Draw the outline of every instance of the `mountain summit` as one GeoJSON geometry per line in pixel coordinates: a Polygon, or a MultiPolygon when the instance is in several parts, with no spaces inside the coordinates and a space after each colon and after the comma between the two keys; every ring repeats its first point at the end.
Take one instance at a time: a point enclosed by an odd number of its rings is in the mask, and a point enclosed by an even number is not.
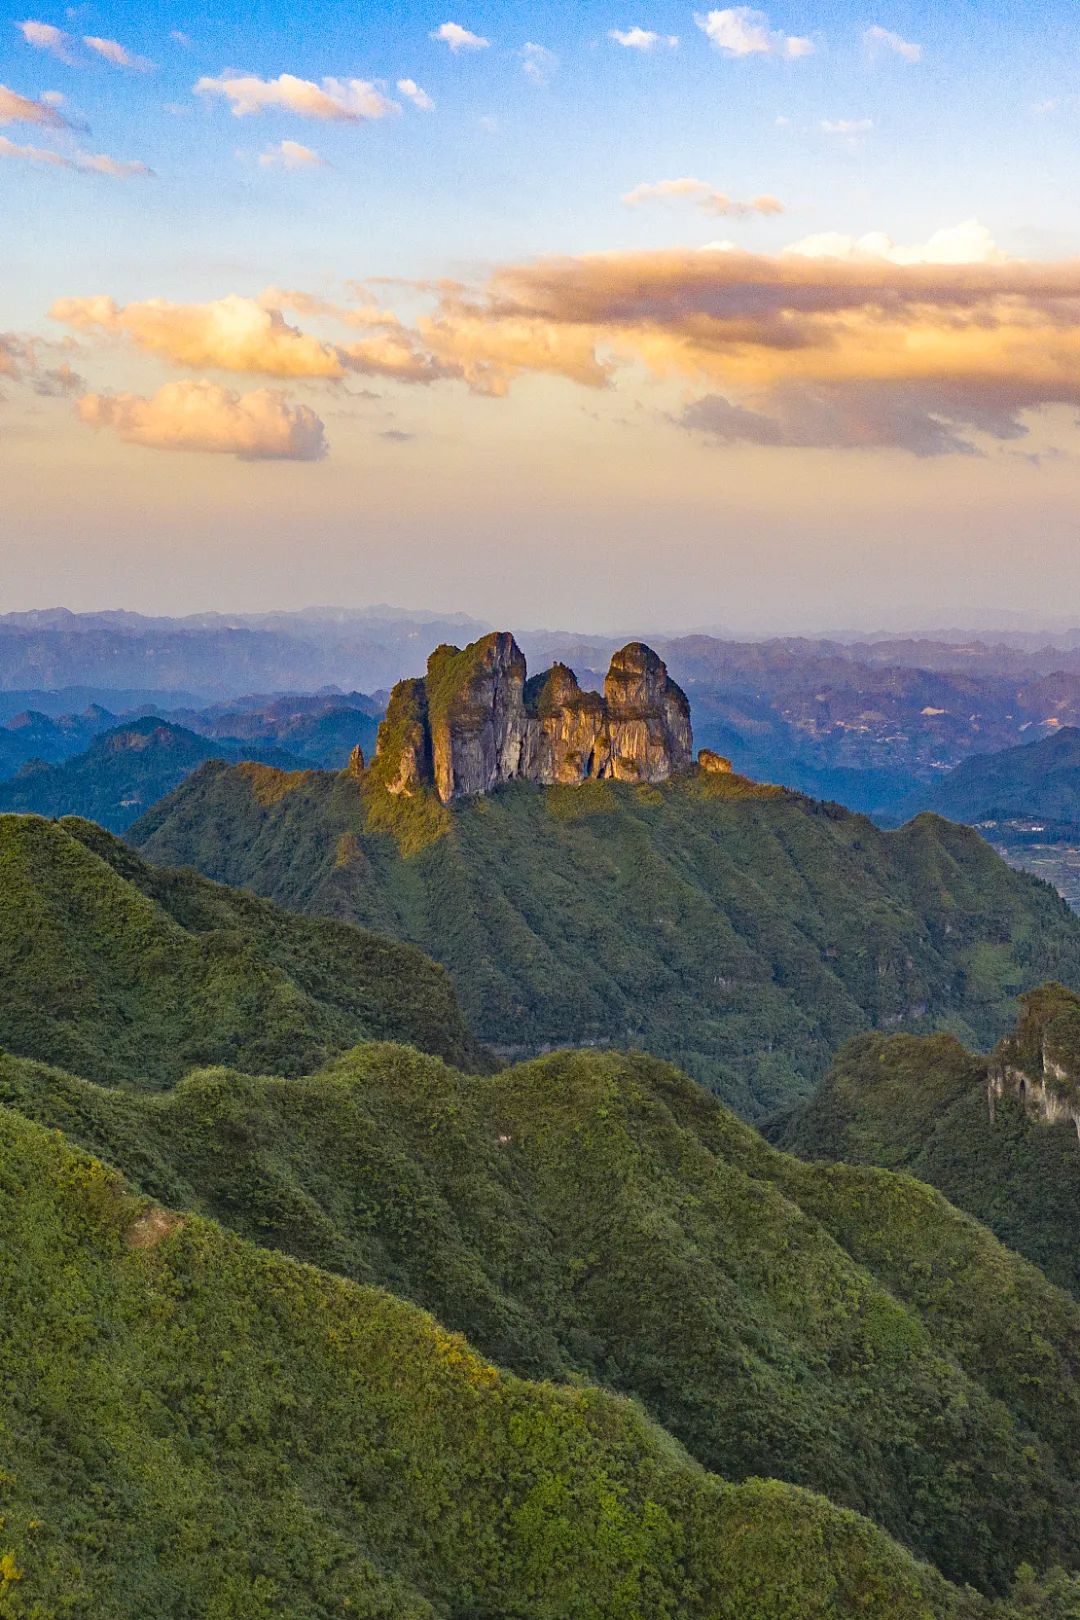
{"type": "Polygon", "coordinates": [[[409,794],[432,785],[443,802],[484,793],[513,780],[570,785],[601,778],[650,783],[662,781],[692,763],[692,734],[688,701],[654,650],[634,641],[613,656],[602,695],[581,689],[574,672],[562,663],[529,680],[524,656],[511,633],[494,631],[463,649],[442,644],[429,657],[426,678],[401,681],[394,688],[378,739],[375,764],[378,774],[391,794],[409,794]]]}

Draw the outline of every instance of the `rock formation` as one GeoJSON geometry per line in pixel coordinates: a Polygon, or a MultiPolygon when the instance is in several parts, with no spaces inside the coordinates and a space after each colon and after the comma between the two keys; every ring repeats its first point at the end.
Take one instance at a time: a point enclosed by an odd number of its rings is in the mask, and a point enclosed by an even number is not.
{"type": "Polygon", "coordinates": [[[733,770],[731,759],[705,748],[698,751],[697,761],[699,768],[706,773],[717,774],[731,774],[733,770]]]}
{"type": "Polygon", "coordinates": [[[1017,1098],[1029,1116],[1047,1124],[1072,1122],[1080,1139],[1080,997],[1058,984],[1048,984],[1022,997],[1022,1013],[1016,1031],[1000,1040],[988,1064],[987,1087],[990,1118],[994,1121],[996,1101],[1009,1094],[1017,1098]]]}
{"type": "Polygon", "coordinates": [[[523,654],[511,634],[497,631],[463,649],[441,645],[429,658],[426,679],[401,682],[394,688],[378,740],[375,765],[389,792],[406,794],[430,784],[444,803],[459,797],[486,793],[503,783],[522,779],[544,784],[576,784],[592,778],[657,783],[692,764],[692,736],[688,701],[654,651],[640,643],[631,643],[613,657],[602,695],[581,688],[574,673],[562,663],[529,680],[523,654]]]}

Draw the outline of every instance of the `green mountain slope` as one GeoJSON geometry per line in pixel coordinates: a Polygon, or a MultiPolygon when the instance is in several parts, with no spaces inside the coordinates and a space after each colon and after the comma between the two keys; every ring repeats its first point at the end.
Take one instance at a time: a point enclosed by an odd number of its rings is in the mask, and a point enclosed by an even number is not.
{"type": "Polygon", "coordinates": [[[628,1404],[598,1390],[529,1384],[499,1370],[411,1305],[250,1246],[197,1217],[177,1218],[130,1195],[116,1175],[71,1150],[60,1138],[0,1110],[0,1270],[5,1310],[0,1346],[0,1610],[12,1620],[291,1619],[432,1620],[441,1617],[721,1620],[832,1620],[855,1614],[874,1620],[943,1620],[975,1609],[867,1523],[809,1494],[772,1483],[726,1484],[706,1474],[628,1404]]]}
{"type": "Polygon", "coordinates": [[[239,760],[253,757],[273,766],[292,768],[301,763],[273,743],[255,741],[247,745],[212,740],[156,717],[146,717],[120,725],[94,738],[85,751],[59,763],[35,763],[9,781],[0,783],[0,812],[35,813],[52,817],[78,815],[121,833],[148,808],[209,759],[239,760]]]}
{"type": "Polygon", "coordinates": [[[196,1063],[231,1062],[256,1070],[298,1074],[363,1038],[397,1038],[470,1066],[487,1062],[463,1023],[447,974],[416,950],[333,922],[291,916],[262,900],[228,891],[191,873],[157,872],[101,828],[72,819],[54,823],[30,816],[0,816],[0,1047],[62,1065],[93,1079],[169,1085],[196,1063]]]}
{"type": "Polygon", "coordinates": [[[556,1045],[640,1046],[674,1061],[750,1117],[813,1088],[839,1042],[868,1027],[949,1028],[972,1043],[989,1043],[1008,1025],[1014,994],[1049,976],[1080,985],[1080,923],[1048,888],[1009,868],[973,833],[928,816],[890,834],[847,812],[736,777],[691,772],[656,788],[608,781],[548,790],[522,783],[444,808],[428,794],[395,798],[381,785],[378,760],[362,783],[349,776],[207,765],[137,824],[130,835],[150,859],[185,864],[311,913],[347,918],[415,943],[451,968],[471,1027],[508,1056],[526,1056],[556,1045]]]}
{"type": "Polygon", "coordinates": [[[1074,831],[1080,820],[1080,729],[1069,725],[1037,741],[988,754],[979,754],[965,760],[917,797],[919,805],[959,821],[973,823],[1034,818],[1057,829],[1074,831]]]}
{"type": "MultiPolygon", "coordinates": [[[[779,1144],[810,1159],[832,1159],[903,1170],[940,1189],[951,1202],[985,1222],[1007,1245],[1031,1259],[1055,1282],[1080,1296],[1080,1257],[1075,1236],[1080,1227],[1080,1146],[1072,1122],[1046,1123],[1029,1113],[1015,1093],[996,1098],[991,1116],[987,1091],[987,1059],[971,1053],[953,1038],[865,1035],[844,1046],[815,1096],[768,1123],[768,1134],[779,1144]]],[[[1058,1022],[1072,1040],[1080,1018],[1080,998],[1055,986],[1030,996],[1021,1034],[1030,1020],[1032,1006],[1045,1016],[1049,1002],[1062,1010],[1058,1022]]]]}
{"type": "Polygon", "coordinates": [[[867,1515],[955,1578],[1000,1591],[1022,1561],[1080,1563],[1080,1307],[927,1187],[873,1170],[811,1167],[776,1152],[685,1077],[652,1059],[581,1053],[548,1058],[488,1077],[467,1077],[400,1047],[363,1046],[311,1077],[278,1082],[217,1070],[194,1073],[170,1094],[116,1093],[18,1059],[0,1063],[0,1104],[71,1135],[172,1206],[211,1215],[244,1236],[422,1304],[498,1364],[530,1378],[596,1382],[635,1397],[709,1469],[735,1480],[758,1474],[810,1487],[867,1515]]]}

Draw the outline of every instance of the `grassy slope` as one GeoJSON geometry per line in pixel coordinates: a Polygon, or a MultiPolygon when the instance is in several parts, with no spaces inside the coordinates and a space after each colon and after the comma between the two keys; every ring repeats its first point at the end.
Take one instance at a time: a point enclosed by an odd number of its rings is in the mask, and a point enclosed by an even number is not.
{"type": "Polygon", "coordinates": [[[298,1073],[366,1037],[402,1039],[470,1066],[485,1060],[463,1024],[447,975],[417,951],[336,923],[291,916],[262,900],[236,894],[189,873],[157,872],[101,828],[79,821],[50,822],[34,817],[0,816],[0,974],[0,1044],[14,1052],[52,1061],[96,1079],[164,1086],[200,1062],[231,1062],[256,1070],[298,1073]]]}
{"type": "Polygon", "coordinates": [[[543,1059],[487,1078],[468,1078],[402,1048],[373,1045],[340,1058],[321,1074],[285,1082],[211,1071],[191,1075],[170,1095],[118,1093],[10,1058],[0,1066],[0,1103],[83,1142],[165,1203],[211,1215],[242,1235],[424,1305],[500,1365],[533,1378],[594,1381],[636,1397],[709,1468],[736,1480],[757,1473],[812,1487],[870,1517],[956,1578],[1001,1590],[1022,1561],[1080,1563],[1080,1390],[1080,1308],[929,1189],[903,1177],[848,1167],[811,1167],[777,1153],[690,1082],[656,1060],[584,1053],[543,1059]]]}
{"type": "Polygon", "coordinates": [[[446,810],[430,799],[393,800],[371,781],[363,792],[348,777],[207,766],[139,823],[132,834],[152,860],[183,862],[301,909],[348,918],[417,943],[452,969],[469,1021],[481,1038],[517,1056],[564,1044],[640,1046],[673,1060],[750,1116],[812,1088],[839,1042],[870,1026],[949,1027],[964,1039],[988,1043],[1007,1026],[1016,992],[1049,976],[1080,984],[1080,923],[1047,887],[1007,868],[975,835],[928,816],[889,834],[854,815],[739,779],[691,775],[659,788],[606,783],[543,791],[524,784],[446,810]]]}
{"type": "Polygon", "coordinates": [[[0,1263],[5,1328],[0,1340],[0,1611],[10,1620],[321,1620],[350,1615],[366,1620],[705,1620],[956,1620],[982,1612],[864,1521],[794,1488],[759,1482],[730,1486],[705,1473],[629,1404],[598,1390],[525,1383],[495,1367],[412,1305],[257,1248],[194,1216],[175,1222],[128,1193],[117,1176],[7,1109],[0,1109],[0,1263]]]}
{"type": "Polygon", "coordinates": [[[940,1189],[950,1201],[984,1221],[1001,1240],[1039,1265],[1052,1280],[1080,1296],[1080,1255],[1075,1238],[1080,1226],[1080,1148],[1071,1124],[1048,1126],[1027,1118],[1016,1100],[1008,1096],[997,1103],[995,1121],[990,1121],[985,1087],[986,1063],[952,1039],[870,1035],[857,1038],[839,1053],[830,1073],[815,1096],[770,1127],[770,1134],[782,1145],[813,1159],[837,1159],[901,1169],[940,1189]]]}

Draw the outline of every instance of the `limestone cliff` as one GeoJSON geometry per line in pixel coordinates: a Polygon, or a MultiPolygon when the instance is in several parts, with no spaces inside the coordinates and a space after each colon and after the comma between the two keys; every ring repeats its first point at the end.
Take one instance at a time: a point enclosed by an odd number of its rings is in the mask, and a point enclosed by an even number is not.
{"type": "Polygon", "coordinates": [[[426,679],[401,682],[394,689],[378,741],[374,768],[390,793],[410,793],[425,785],[433,786],[441,800],[487,793],[502,783],[523,779],[543,784],[575,784],[593,778],[655,783],[692,764],[692,734],[688,701],[653,650],[640,643],[631,643],[613,657],[602,695],[581,688],[572,670],[560,663],[529,681],[524,656],[511,634],[497,631],[462,649],[441,645],[429,658],[426,679]]]}
{"type": "Polygon", "coordinates": [[[1000,1040],[989,1062],[987,1082],[990,1113],[993,1120],[996,1100],[1009,1093],[1018,1098],[1028,1114],[1048,1124],[1072,1122],[1080,1138],[1080,996],[1058,984],[1051,983],[1022,997],[1022,1013],[1016,1031],[1000,1040]]]}

